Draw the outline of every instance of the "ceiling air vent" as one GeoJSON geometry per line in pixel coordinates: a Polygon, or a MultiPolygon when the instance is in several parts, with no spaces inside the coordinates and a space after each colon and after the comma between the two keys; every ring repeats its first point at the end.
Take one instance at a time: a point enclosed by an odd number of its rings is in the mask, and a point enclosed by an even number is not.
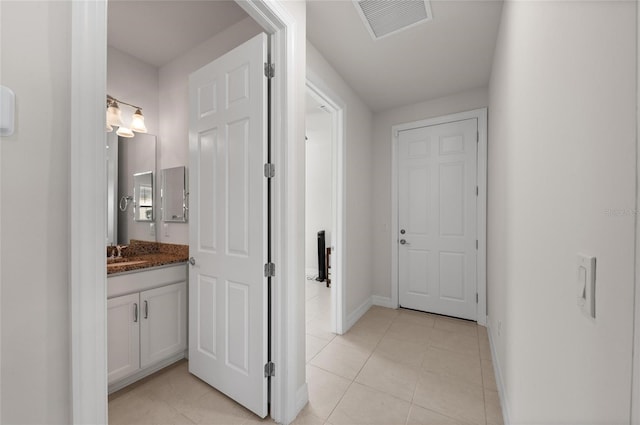
{"type": "Polygon", "coordinates": [[[432,19],[432,15],[430,5],[428,0],[354,0],[354,4],[374,40],[376,40],[432,19]]]}

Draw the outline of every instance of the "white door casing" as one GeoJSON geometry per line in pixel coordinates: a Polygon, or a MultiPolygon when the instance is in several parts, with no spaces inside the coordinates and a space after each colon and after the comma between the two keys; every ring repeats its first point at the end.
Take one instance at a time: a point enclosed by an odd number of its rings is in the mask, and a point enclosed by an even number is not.
{"type": "Polygon", "coordinates": [[[425,311],[477,321],[476,280],[477,246],[477,155],[478,123],[476,118],[466,120],[408,129],[398,132],[398,260],[399,301],[402,307],[425,311]]]}
{"type": "Polygon", "coordinates": [[[192,74],[189,81],[190,123],[189,147],[190,153],[190,252],[195,261],[189,272],[189,371],[263,418],[267,415],[267,382],[263,369],[267,359],[267,281],[262,272],[267,252],[266,223],[267,194],[263,166],[267,159],[267,82],[262,66],[267,60],[267,35],[260,34],[192,74]]]}

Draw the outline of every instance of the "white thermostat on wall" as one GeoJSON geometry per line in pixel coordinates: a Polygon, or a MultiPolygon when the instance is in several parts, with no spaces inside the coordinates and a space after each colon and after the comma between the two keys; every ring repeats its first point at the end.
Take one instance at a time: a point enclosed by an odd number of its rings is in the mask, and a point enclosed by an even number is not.
{"type": "Polygon", "coordinates": [[[15,95],[13,91],[7,87],[0,85],[0,136],[10,136],[14,133],[15,113],[15,95]]]}

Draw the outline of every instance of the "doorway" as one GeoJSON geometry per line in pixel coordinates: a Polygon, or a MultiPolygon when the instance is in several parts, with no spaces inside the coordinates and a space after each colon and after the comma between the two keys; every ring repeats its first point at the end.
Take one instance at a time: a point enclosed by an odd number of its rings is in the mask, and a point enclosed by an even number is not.
{"type": "MultiPolygon", "coordinates": [[[[74,224],[71,236],[72,254],[71,274],[72,344],[72,410],[74,423],[106,423],[106,342],[105,315],[106,271],[104,265],[104,232],[106,220],[106,183],[104,143],[104,115],[106,59],[106,2],[75,1],[72,6],[72,93],[71,190],[75,195],[71,207],[71,220],[74,224]],[[103,143],[87,144],[85,140],[95,140],[103,143]]],[[[288,154],[295,136],[303,129],[295,124],[295,83],[300,79],[296,78],[292,52],[293,40],[298,34],[292,30],[295,20],[288,10],[277,4],[259,1],[253,3],[239,2],[242,8],[273,37],[272,61],[281,65],[272,81],[271,102],[276,106],[272,118],[277,123],[272,130],[276,155],[275,162],[283,168],[282,176],[273,186],[275,215],[274,234],[288,236],[275,238],[273,259],[281,266],[282,273],[277,276],[273,298],[273,325],[274,341],[273,354],[276,364],[291,373],[276,375],[272,380],[272,417],[279,422],[289,422],[297,413],[295,400],[297,387],[295,338],[290,325],[297,317],[295,305],[283,302],[299,292],[293,284],[296,269],[287,265],[296,262],[296,252],[291,253],[295,240],[290,235],[297,234],[289,223],[287,211],[296,207],[300,199],[286,191],[290,179],[297,179],[297,168],[288,154]]]]}
{"type": "Polygon", "coordinates": [[[486,325],[486,108],[399,125],[393,127],[392,190],[392,285],[393,305],[473,320],[486,325]]]}
{"type": "Polygon", "coordinates": [[[344,303],[343,225],[344,221],[344,177],[343,167],[344,147],[343,136],[344,132],[343,121],[344,110],[339,99],[320,88],[322,83],[307,79],[307,92],[305,152],[305,266],[306,332],[308,339],[317,341],[307,341],[307,361],[314,347],[321,347],[323,341],[317,339],[331,339],[332,335],[344,333],[345,316],[344,303]]]}

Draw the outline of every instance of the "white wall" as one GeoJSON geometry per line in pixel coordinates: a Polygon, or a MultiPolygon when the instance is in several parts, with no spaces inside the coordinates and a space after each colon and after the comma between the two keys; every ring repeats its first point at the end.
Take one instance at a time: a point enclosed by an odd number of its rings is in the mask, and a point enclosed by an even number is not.
{"type": "Polygon", "coordinates": [[[66,424],[71,423],[70,410],[69,236],[70,120],[70,2],[13,2],[1,1],[0,6],[0,84],[8,86],[15,91],[17,108],[16,132],[13,136],[0,138],[1,164],[0,192],[2,237],[0,241],[1,269],[1,343],[0,364],[2,409],[0,423],[7,424],[66,424]]]}
{"type": "Polygon", "coordinates": [[[319,274],[318,265],[317,232],[325,229],[326,247],[331,245],[333,232],[332,221],[332,203],[333,199],[332,182],[332,122],[330,113],[322,111],[306,114],[306,135],[307,139],[305,143],[306,153],[306,167],[305,171],[306,175],[305,222],[305,266],[307,276],[319,274]]]}
{"type": "MultiPolygon", "coordinates": [[[[141,107],[145,118],[145,124],[150,134],[158,135],[160,127],[159,122],[158,98],[159,82],[158,68],[142,61],[109,45],[107,52],[107,93],[118,99],[141,107]]],[[[134,110],[127,105],[120,105],[125,123],[129,122],[134,110]]]]}
{"type": "MultiPolygon", "coordinates": [[[[135,133],[135,137],[125,139],[120,145],[119,153],[118,200],[124,195],[133,195],[133,174],[145,171],[153,171],[155,188],[154,194],[156,203],[155,214],[156,214],[155,227],[146,222],[135,222],[133,218],[133,210],[131,206],[124,212],[118,210],[118,244],[128,243],[130,239],[150,240],[155,241],[158,236],[158,230],[157,223],[160,223],[160,211],[159,169],[155,156],[149,157],[150,135],[157,135],[155,151],[160,149],[158,101],[159,89],[158,68],[142,61],[137,58],[112,47],[107,48],[107,93],[118,99],[141,107],[145,118],[145,124],[148,130],[148,135],[135,133]]],[[[126,126],[135,111],[127,105],[119,105],[126,126]]]]}
{"type": "Polygon", "coordinates": [[[391,298],[391,236],[394,225],[391,221],[392,210],[391,195],[392,126],[403,123],[421,120],[484,107],[488,105],[488,92],[486,88],[481,88],[446,97],[376,113],[373,119],[373,174],[373,194],[371,211],[373,216],[373,294],[384,299],[391,298]]]}
{"type": "MultiPolygon", "coordinates": [[[[188,148],[189,128],[188,103],[188,77],[193,72],[261,32],[262,28],[253,20],[248,17],[197,46],[160,68],[159,73],[159,125],[161,137],[159,141],[159,149],[158,170],[180,166],[189,166],[188,148]]],[[[183,223],[166,223],[170,235],[166,236],[164,228],[158,230],[158,241],[162,242],[188,244],[188,225],[183,223]]]]}
{"type": "Polygon", "coordinates": [[[503,384],[506,406],[513,424],[629,424],[633,311],[636,111],[636,2],[510,2],[505,3],[491,77],[489,110],[488,257],[489,322],[503,384]],[[583,316],[576,304],[576,253],[597,256],[596,321],[583,316]]]}
{"type": "Polygon", "coordinates": [[[368,108],[325,59],[315,47],[307,41],[307,67],[314,80],[320,79],[331,92],[339,97],[345,106],[345,134],[344,141],[346,149],[345,156],[345,209],[346,217],[344,241],[344,262],[343,266],[345,279],[343,283],[346,287],[346,299],[347,317],[371,299],[372,263],[372,238],[371,234],[372,224],[371,215],[372,167],[371,163],[372,155],[372,114],[368,108]]]}

